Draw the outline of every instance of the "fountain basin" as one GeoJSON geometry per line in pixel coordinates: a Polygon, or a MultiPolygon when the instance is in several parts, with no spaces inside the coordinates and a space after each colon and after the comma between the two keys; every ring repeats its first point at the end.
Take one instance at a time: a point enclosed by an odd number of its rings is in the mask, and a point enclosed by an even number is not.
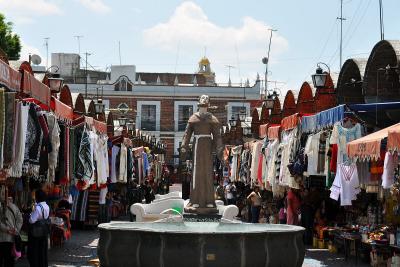
{"type": "Polygon", "coordinates": [[[100,237],[98,248],[98,255],[102,267],[137,266],[137,267],[154,266],[172,267],[177,266],[199,267],[210,266],[223,267],[246,266],[301,267],[304,259],[305,249],[302,239],[304,228],[296,226],[267,224],[262,224],[202,222],[160,223],[111,222],[99,225],[100,237]]]}

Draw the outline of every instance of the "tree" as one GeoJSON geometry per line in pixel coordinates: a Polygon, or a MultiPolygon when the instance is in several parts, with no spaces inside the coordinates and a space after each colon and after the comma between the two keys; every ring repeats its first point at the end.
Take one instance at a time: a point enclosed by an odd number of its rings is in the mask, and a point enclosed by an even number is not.
{"type": "Polygon", "coordinates": [[[20,58],[21,46],[20,38],[17,34],[13,33],[12,28],[13,25],[12,22],[6,22],[5,20],[5,16],[0,13],[0,49],[2,49],[6,54],[10,60],[17,60],[20,58]]]}

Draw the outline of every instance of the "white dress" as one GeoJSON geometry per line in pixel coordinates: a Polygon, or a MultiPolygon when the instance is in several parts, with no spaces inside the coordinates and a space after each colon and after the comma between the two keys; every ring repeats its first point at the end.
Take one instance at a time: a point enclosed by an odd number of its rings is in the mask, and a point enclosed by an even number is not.
{"type": "Polygon", "coordinates": [[[357,169],[356,165],[354,163],[348,166],[343,164],[338,164],[337,171],[334,181],[331,188],[331,193],[330,197],[333,199],[338,200],[340,194],[341,206],[347,206],[352,205],[352,200],[355,200],[357,195],[360,191],[360,187],[357,169]]]}
{"type": "Polygon", "coordinates": [[[395,169],[399,163],[397,154],[395,155],[391,154],[390,152],[386,152],[382,177],[382,187],[385,189],[389,189],[394,183],[395,169]]]}

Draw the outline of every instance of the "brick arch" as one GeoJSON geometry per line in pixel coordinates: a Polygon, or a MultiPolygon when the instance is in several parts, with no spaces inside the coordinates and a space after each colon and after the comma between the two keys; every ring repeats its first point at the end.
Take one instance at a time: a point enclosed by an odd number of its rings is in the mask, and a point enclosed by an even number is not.
{"type": "Polygon", "coordinates": [[[260,117],[259,112],[257,108],[254,108],[251,115],[252,118],[251,129],[253,136],[258,137],[259,133],[260,117]]]}
{"type": "Polygon", "coordinates": [[[261,109],[260,120],[260,125],[265,124],[269,122],[269,111],[266,107],[265,105],[262,105],[261,109]]]}
{"type": "Polygon", "coordinates": [[[86,111],[84,98],[82,94],[78,93],[71,93],[73,108],[74,112],[78,114],[86,114],[86,111]]]}
{"type": "Polygon", "coordinates": [[[303,83],[299,91],[298,98],[297,97],[296,111],[300,113],[313,113],[315,112],[314,93],[314,89],[309,82],[303,82],[303,83]]]}
{"type": "Polygon", "coordinates": [[[282,118],[282,114],[281,105],[280,101],[278,97],[275,97],[274,99],[274,103],[273,108],[271,111],[270,118],[269,122],[272,124],[280,124],[282,118]]]}
{"type": "Polygon", "coordinates": [[[337,81],[337,75],[334,73],[330,73],[327,77],[326,83],[324,88],[318,88],[316,91],[314,98],[314,102],[315,112],[319,112],[333,107],[337,105],[336,98],[336,94],[335,89],[337,81]]]}
{"type": "Polygon", "coordinates": [[[288,90],[284,99],[282,110],[282,117],[286,117],[296,113],[296,101],[295,96],[292,90],[288,90]]]}
{"type": "MultiPolygon", "coordinates": [[[[363,81],[364,99],[366,103],[385,102],[400,101],[400,85],[399,76],[395,70],[382,71],[378,71],[378,69],[385,68],[389,65],[392,67],[399,67],[400,63],[400,40],[391,41],[387,40],[382,40],[375,45],[371,52],[367,62],[363,81]]],[[[400,110],[388,110],[386,111],[378,112],[378,121],[381,126],[389,125],[400,120],[400,110]]]]}
{"type": "Polygon", "coordinates": [[[69,88],[68,85],[64,85],[60,91],[59,98],[60,101],[65,104],[72,108],[73,108],[73,103],[71,93],[69,88]]]}
{"type": "Polygon", "coordinates": [[[94,101],[91,99],[85,99],[84,101],[86,113],[87,116],[95,118],[96,114],[95,105],[94,101]]]}
{"type": "Polygon", "coordinates": [[[371,52],[366,65],[363,86],[365,93],[365,103],[372,103],[376,102],[376,97],[378,94],[378,102],[391,102],[400,100],[400,92],[399,75],[393,75],[392,79],[386,79],[384,71],[377,71],[381,68],[384,68],[388,65],[394,67],[399,65],[400,59],[400,40],[393,41],[383,40],[375,45],[371,52]],[[379,75],[379,83],[377,83],[377,75],[379,75]],[[377,90],[377,85],[378,87],[378,93],[377,90]]]}
{"type": "Polygon", "coordinates": [[[337,94],[337,100],[338,104],[351,104],[364,103],[364,98],[362,90],[362,83],[364,78],[364,74],[367,61],[367,59],[357,59],[353,58],[345,61],[341,69],[339,76],[336,90],[337,94]]]}

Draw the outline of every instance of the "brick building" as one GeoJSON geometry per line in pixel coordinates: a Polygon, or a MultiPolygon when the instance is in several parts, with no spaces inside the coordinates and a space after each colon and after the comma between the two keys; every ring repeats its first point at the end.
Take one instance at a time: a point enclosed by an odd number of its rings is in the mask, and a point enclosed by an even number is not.
{"type": "MultiPolygon", "coordinates": [[[[199,96],[203,94],[209,95],[211,100],[212,112],[220,121],[223,125],[227,125],[230,118],[235,117],[241,112],[246,112],[246,116],[250,117],[250,111],[260,104],[260,90],[261,83],[258,79],[251,87],[248,82],[244,85],[219,86],[215,81],[215,75],[212,71],[210,61],[206,58],[202,58],[199,62],[197,73],[154,73],[136,72],[135,65],[111,66],[111,71],[95,74],[87,78],[89,84],[72,82],[82,80],[77,77],[67,76],[73,73],[80,73],[80,71],[69,69],[67,73],[62,73],[71,92],[85,94],[85,87],[87,86],[87,98],[95,98],[97,90],[103,92],[103,100],[107,109],[130,108],[126,116],[136,122],[136,128],[155,136],[167,144],[167,150],[166,161],[170,163],[174,162],[173,155],[177,155],[179,146],[182,139],[188,118],[197,110],[197,101],[199,96]],[[105,79],[93,79],[93,77],[105,77],[105,79]]],[[[63,60],[58,60],[51,65],[58,65],[63,70],[63,60]]],[[[61,57],[53,56],[58,59],[61,57]]],[[[113,112],[116,116],[120,115],[113,112]]]]}

